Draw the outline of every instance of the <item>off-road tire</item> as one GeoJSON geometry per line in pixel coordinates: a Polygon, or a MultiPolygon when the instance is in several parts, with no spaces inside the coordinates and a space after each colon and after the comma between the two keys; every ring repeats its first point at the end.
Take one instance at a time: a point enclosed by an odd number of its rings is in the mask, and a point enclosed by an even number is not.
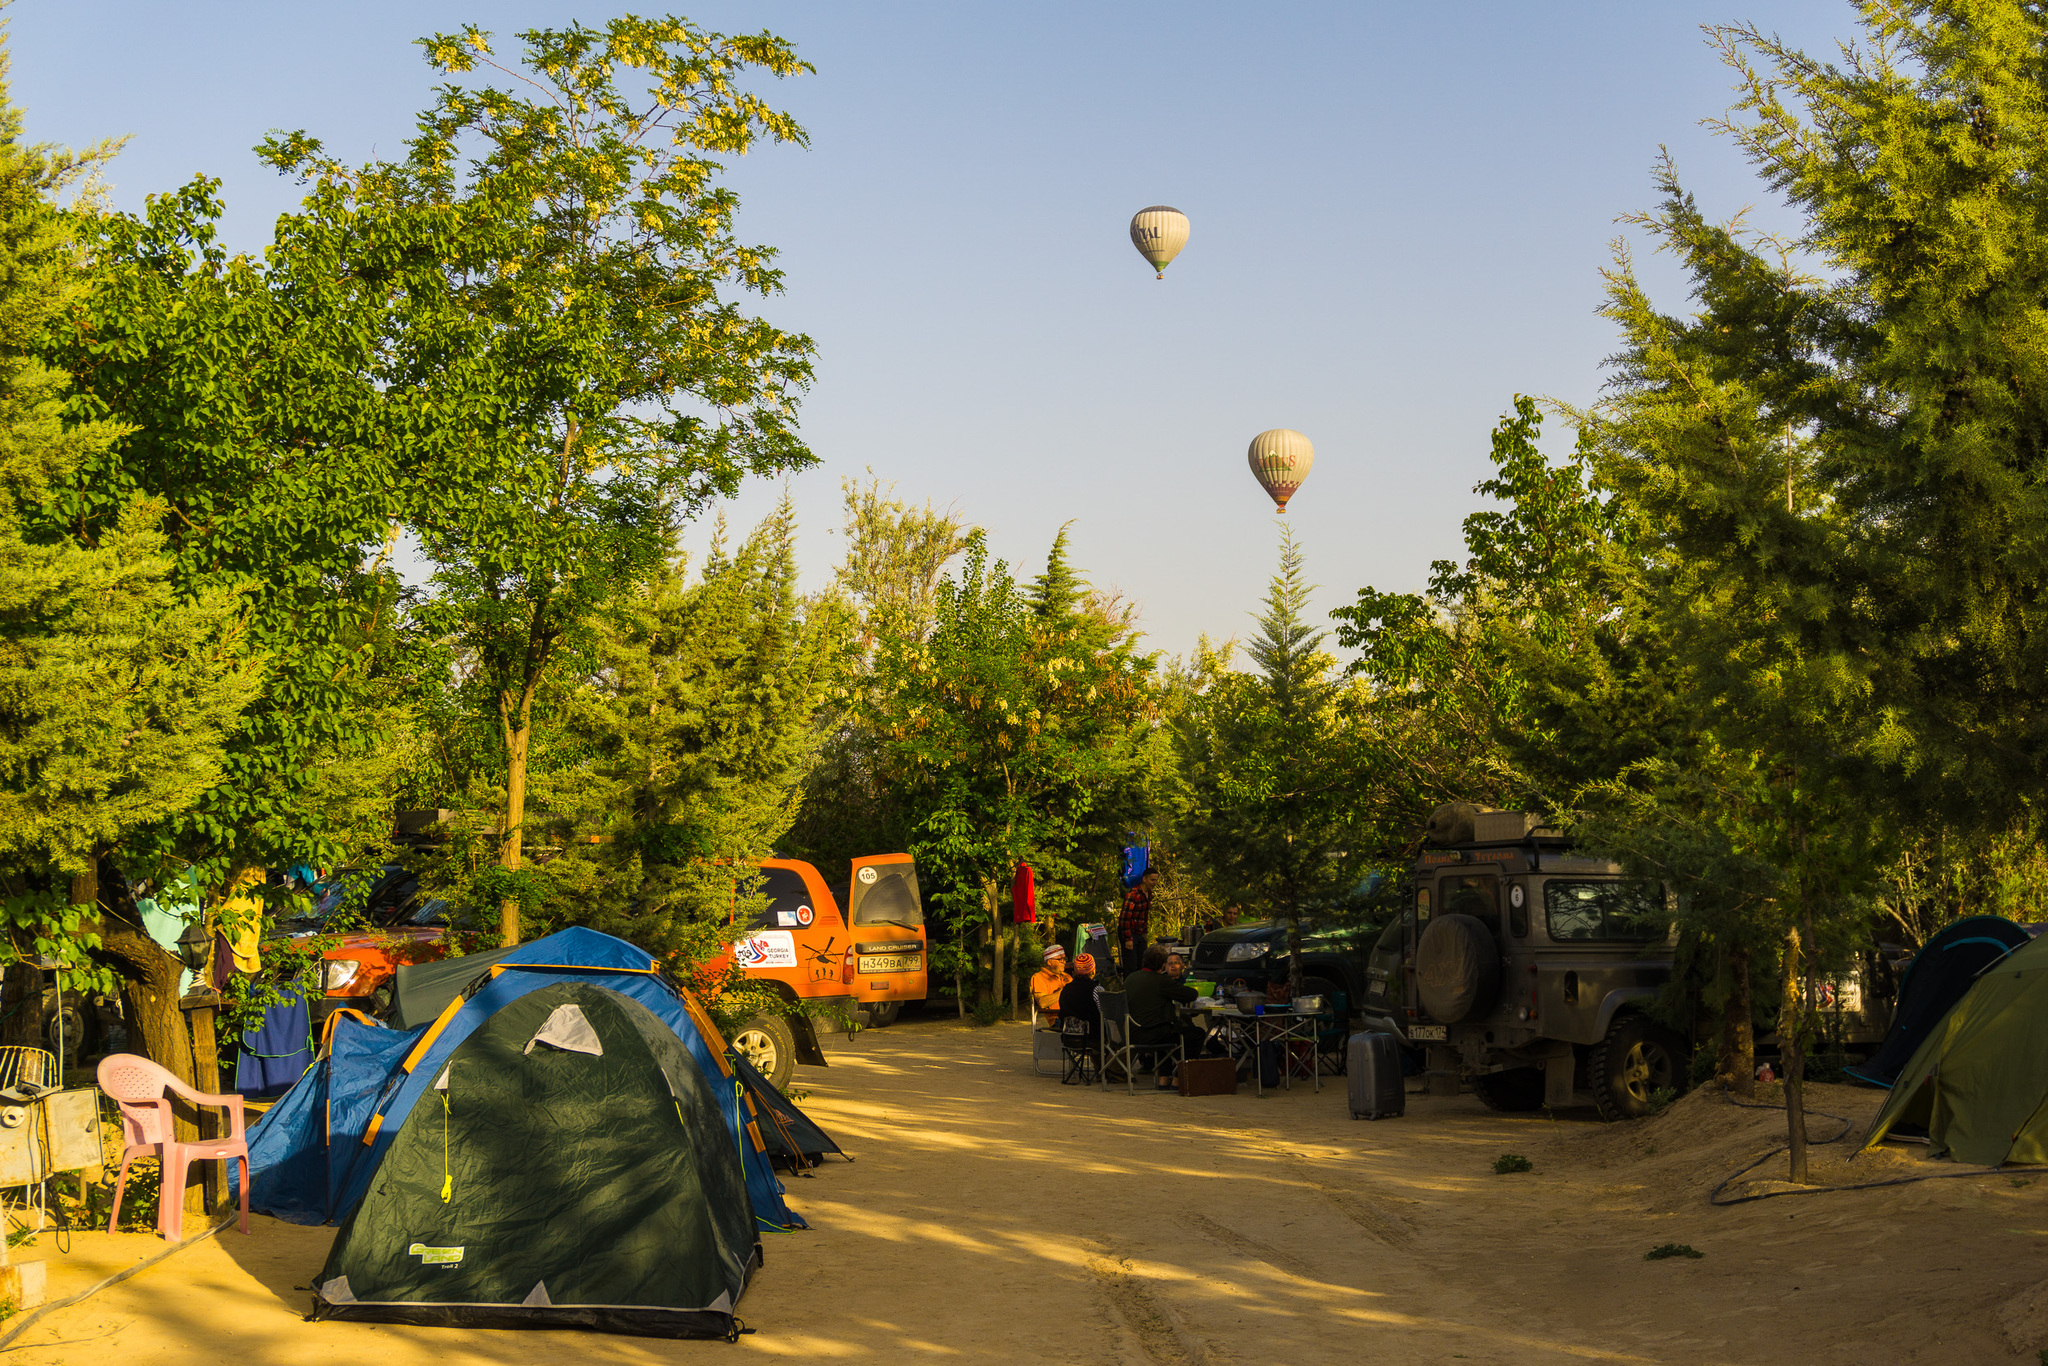
{"type": "Polygon", "coordinates": [[[734,1031],[731,1042],[735,1051],[744,1058],[778,1090],[785,1090],[793,1077],[797,1059],[795,1034],[782,1015],[763,1013],[749,1019],[734,1031]]]}
{"type": "Polygon", "coordinates": [[[1543,1069],[1524,1067],[1481,1075],[1475,1083],[1475,1093],[1490,1110],[1505,1112],[1526,1112],[1540,1109],[1544,1103],[1545,1075],[1543,1069]]]}
{"type": "Polygon", "coordinates": [[[1418,939],[1415,970],[1418,1002],[1429,1019],[1447,1025],[1481,1018],[1493,1007],[1501,988],[1500,949],[1492,931],[1477,917],[1456,913],[1444,913],[1431,920],[1418,939]]]}
{"type": "Polygon", "coordinates": [[[879,1028],[894,1024],[901,1015],[903,1002],[899,1001],[870,1002],[866,1007],[869,1027],[879,1028]]]}
{"type": "Polygon", "coordinates": [[[1639,1014],[1625,1014],[1614,1019],[1603,1042],[1591,1047],[1588,1071],[1595,1105],[1604,1120],[1643,1118],[1652,1113],[1651,1096],[1662,1088],[1681,1094],[1688,1087],[1688,1054],[1682,1038],[1639,1014]]]}

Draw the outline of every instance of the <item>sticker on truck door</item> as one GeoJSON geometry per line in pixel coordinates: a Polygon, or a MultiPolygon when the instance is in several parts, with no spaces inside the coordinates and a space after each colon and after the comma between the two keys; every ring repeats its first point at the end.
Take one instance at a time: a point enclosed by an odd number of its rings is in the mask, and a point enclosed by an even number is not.
{"type": "Polygon", "coordinates": [[[786,930],[762,930],[736,941],[734,947],[738,964],[743,970],[797,967],[798,962],[792,933],[786,930]]]}

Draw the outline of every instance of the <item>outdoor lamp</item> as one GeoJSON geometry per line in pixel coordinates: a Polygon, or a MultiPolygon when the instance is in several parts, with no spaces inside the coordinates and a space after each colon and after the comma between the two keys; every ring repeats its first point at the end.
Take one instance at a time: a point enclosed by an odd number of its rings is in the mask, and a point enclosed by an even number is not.
{"type": "Polygon", "coordinates": [[[185,968],[196,973],[203,971],[209,965],[212,949],[211,938],[200,923],[188,923],[176,942],[178,956],[185,968]]]}

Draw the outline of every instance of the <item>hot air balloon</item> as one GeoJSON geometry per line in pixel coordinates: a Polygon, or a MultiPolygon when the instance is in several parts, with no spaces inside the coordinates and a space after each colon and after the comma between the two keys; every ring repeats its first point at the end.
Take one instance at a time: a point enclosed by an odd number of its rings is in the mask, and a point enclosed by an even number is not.
{"type": "Polygon", "coordinates": [[[1130,233],[1134,245],[1143,257],[1158,270],[1158,278],[1163,279],[1164,270],[1184,247],[1190,232],[1189,220],[1178,210],[1169,206],[1157,205],[1140,210],[1131,220],[1130,233]]]}
{"type": "Polygon", "coordinates": [[[1251,441],[1248,452],[1249,465],[1260,484],[1274,500],[1277,512],[1284,515],[1288,501],[1308,475],[1314,460],[1314,448],[1309,439],[1300,432],[1289,429],[1272,429],[1261,433],[1251,441]]]}

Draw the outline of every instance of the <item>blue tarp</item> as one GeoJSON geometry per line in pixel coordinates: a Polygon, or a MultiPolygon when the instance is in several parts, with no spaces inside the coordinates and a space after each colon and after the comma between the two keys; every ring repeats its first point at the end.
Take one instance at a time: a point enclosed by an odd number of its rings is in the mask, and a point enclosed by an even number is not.
{"type": "Polygon", "coordinates": [[[788,1209],[768,1156],[745,1134],[745,1100],[736,1077],[728,1075],[676,991],[652,972],[652,957],[622,940],[577,927],[531,942],[498,963],[498,973],[438,1028],[429,1047],[409,1071],[401,1065],[432,1025],[404,1033],[344,1017],[336,1025],[324,1058],[251,1132],[252,1206],[292,1222],[342,1221],[358,1205],[413,1106],[428,1094],[449,1057],[485,1020],[526,993],[562,981],[588,982],[640,1002],[675,1032],[704,1076],[737,1145],[756,1217],[767,1228],[802,1228],[805,1223],[788,1209]],[[382,1115],[373,1143],[361,1142],[374,1115],[382,1115]]]}
{"type": "Polygon", "coordinates": [[[261,1026],[242,1035],[233,1089],[248,1097],[279,1095],[293,1088],[313,1061],[308,1010],[303,996],[294,986],[281,987],[286,998],[283,1002],[266,1007],[261,1026]]]}

